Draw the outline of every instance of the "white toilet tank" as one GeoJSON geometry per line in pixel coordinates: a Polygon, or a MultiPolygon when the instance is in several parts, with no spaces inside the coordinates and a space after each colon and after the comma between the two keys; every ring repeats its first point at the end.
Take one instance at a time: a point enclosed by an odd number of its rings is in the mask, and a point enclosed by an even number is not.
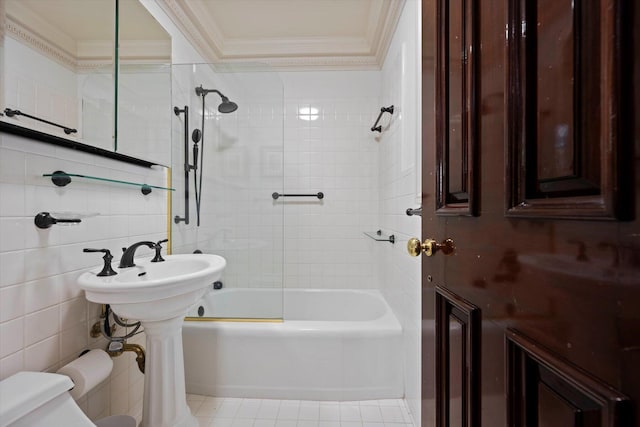
{"type": "Polygon", "coordinates": [[[77,427],[92,427],[96,426],[82,411],[68,392],[74,385],[70,378],[64,375],[40,372],[20,372],[0,382],[0,427],[50,427],[54,426],[77,427]]]}

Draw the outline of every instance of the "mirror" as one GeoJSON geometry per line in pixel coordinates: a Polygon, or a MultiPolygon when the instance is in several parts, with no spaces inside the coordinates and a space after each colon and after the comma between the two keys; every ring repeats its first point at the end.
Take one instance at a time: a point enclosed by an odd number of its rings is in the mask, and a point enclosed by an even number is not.
{"type": "Polygon", "coordinates": [[[112,149],[111,126],[113,122],[113,68],[115,12],[113,0],[4,0],[5,35],[4,40],[4,96],[3,109],[6,121],[24,127],[82,142],[104,149],[112,149]],[[6,107],[76,131],[66,134],[63,128],[22,115],[7,113],[6,107]],[[87,116],[87,132],[83,126],[83,116],[87,116]],[[87,105],[87,110],[83,111],[83,105],[87,105]]]}
{"type": "MultiPolygon", "coordinates": [[[[141,131],[132,138],[129,130],[123,132],[124,141],[119,144],[119,129],[115,105],[122,106],[118,101],[119,91],[127,101],[132,92],[127,78],[115,88],[119,77],[114,71],[125,72],[130,67],[168,67],[171,56],[171,38],[137,0],[0,0],[0,12],[2,19],[3,78],[0,99],[4,116],[0,118],[3,122],[95,147],[103,150],[147,158],[146,152],[135,144],[127,149],[126,143],[133,140],[140,142],[141,131]],[[117,58],[115,42],[117,36],[120,40],[117,58]],[[121,19],[115,16],[117,3],[121,19]]],[[[149,110],[140,114],[142,101],[133,107],[146,125],[151,122],[149,110]]],[[[170,79],[166,84],[166,110],[170,107],[170,79]]],[[[152,90],[139,84],[138,96],[152,90]]],[[[156,105],[157,99],[146,99],[144,105],[156,105]]],[[[153,92],[158,90],[157,78],[153,83],[153,92]]],[[[154,158],[155,163],[168,160],[154,158]]],[[[171,138],[169,130],[165,139],[171,138]]]]}
{"type": "Polygon", "coordinates": [[[165,165],[171,164],[171,120],[173,116],[171,96],[171,39],[169,35],[138,0],[119,0],[118,29],[119,42],[117,68],[117,101],[116,134],[114,150],[130,156],[139,157],[165,165]]]}

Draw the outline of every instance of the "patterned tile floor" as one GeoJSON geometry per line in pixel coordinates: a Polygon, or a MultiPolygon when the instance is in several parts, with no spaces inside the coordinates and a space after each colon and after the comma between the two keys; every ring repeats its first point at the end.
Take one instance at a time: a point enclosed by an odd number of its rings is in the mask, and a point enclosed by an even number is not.
{"type": "Polygon", "coordinates": [[[186,399],[192,412],[198,419],[201,427],[413,427],[411,417],[404,401],[400,399],[358,401],[341,402],[319,401],[226,398],[209,397],[189,394],[186,399]]]}

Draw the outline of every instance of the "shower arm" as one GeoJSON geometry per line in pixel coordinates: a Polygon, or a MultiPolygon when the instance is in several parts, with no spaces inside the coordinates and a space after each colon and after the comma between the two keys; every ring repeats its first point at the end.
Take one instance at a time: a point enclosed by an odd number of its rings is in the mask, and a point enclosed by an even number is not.
{"type": "Polygon", "coordinates": [[[202,88],[202,85],[198,87],[196,87],[196,94],[203,97],[207,95],[209,93],[214,92],[218,94],[223,100],[228,98],[219,91],[216,89],[206,89],[202,88]]]}

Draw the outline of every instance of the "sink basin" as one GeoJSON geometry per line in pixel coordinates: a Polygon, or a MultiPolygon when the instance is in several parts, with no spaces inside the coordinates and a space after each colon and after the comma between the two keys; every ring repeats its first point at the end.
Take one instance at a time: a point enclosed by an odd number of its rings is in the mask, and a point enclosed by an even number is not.
{"type": "Polygon", "coordinates": [[[191,413],[186,402],[182,340],[182,325],[188,309],[198,301],[213,282],[219,279],[226,264],[225,259],[217,255],[201,254],[167,255],[164,262],[136,261],[136,266],[127,268],[115,268],[117,275],[100,277],[101,266],[84,273],[78,279],[79,286],[85,290],[87,299],[96,303],[109,304],[115,314],[127,319],[141,321],[146,335],[146,367],[144,383],[143,415],[141,427],[198,427],[198,421],[191,413]]]}
{"type": "Polygon", "coordinates": [[[116,314],[129,319],[153,321],[174,317],[185,311],[203,295],[207,287],[220,277],[226,264],[225,259],[217,255],[203,254],[166,255],[164,262],[136,261],[136,266],[122,269],[114,268],[119,274],[112,276],[97,276],[103,267],[97,267],[81,275],[78,280],[80,287],[85,290],[87,299],[97,303],[110,304],[116,314]]]}

